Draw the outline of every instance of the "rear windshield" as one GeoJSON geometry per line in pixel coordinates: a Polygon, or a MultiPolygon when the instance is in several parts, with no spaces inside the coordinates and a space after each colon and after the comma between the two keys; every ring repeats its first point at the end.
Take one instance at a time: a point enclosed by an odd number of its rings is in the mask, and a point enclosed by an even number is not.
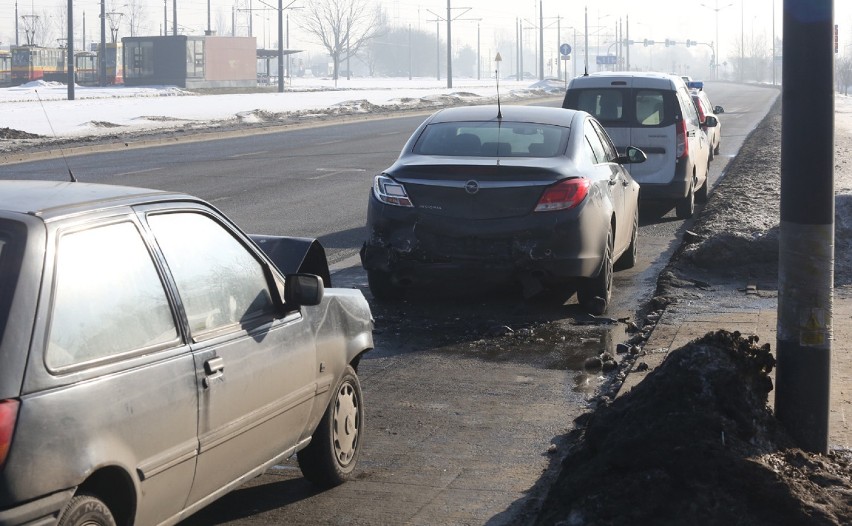
{"type": "Polygon", "coordinates": [[[0,220],[0,341],[2,341],[10,309],[22,263],[22,254],[23,248],[22,237],[25,233],[21,225],[17,223],[9,223],[0,220]]]}
{"type": "Polygon", "coordinates": [[[568,127],[531,123],[490,121],[486,122],[460,122],[431,124],[426,127],[414,146],[414,153],[425,155],[449,156],[502,157],[555,157],[565,151],[570,130],[568,127]]]}
{"type": "Polygon", "coordinates": [[[564,107],[588,112],[606,126],[649,127],[668,125],[674,121],[674,117],[671,104],[667,104],[667,91],[651,89],[586,88],[570,90],[566,97],[564,107]]]}

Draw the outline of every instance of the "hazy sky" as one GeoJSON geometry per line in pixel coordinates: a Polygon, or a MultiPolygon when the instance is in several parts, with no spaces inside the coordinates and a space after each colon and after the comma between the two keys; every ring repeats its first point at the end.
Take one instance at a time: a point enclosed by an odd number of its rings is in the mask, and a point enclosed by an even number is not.
{"type": "MultiPolygon", "coordinates": [[[[574,27],[581,42],[584,25],[584,7],[588,6],[589,46],[605,54],[609,43],[613,42],[616,23],[620,20],[624,28],[629,17],[631,39],[675,40],[681,42],[689,39],[710,44],[716,40],[717,7],[720,48],[723,60],[735,52],[738,39],[762,39],[771,47],[773,1],[775,6],[775,32],[781,38],[783,0],[600,0],[587,2],[568,0],[450,0],[452,8],[454,48],[465,45],[475,49],[477,45],[477,28],[482,55],[488,53],[499,39],[515,41],[516,21],[521,19],[531,45],[537,44],[536,28],[539,24],[539,6],[543,7],[545,34],[545,57],[556,54],[558,30],[562,41],[574,45],[574,27]]],[[[252,26],[260,47],[275,47],[277,39],[276,14],[277,0],[134,0],[145,7],[143,34],[161,34],[166,6],[169,32],[171,32],[173,2],[177,3],[177,19],[183,33],[202,34],[207,27],[208,1],[210,5],[211,28],[229,36],[235,19],[237,35],[247,35],[249,6],[254,14],[252,26]]],[[[435,22],[447,16],[447,0],[381,0],[392,24],[419,29],[434,34],[438,25],[442,39],[446,39],[446,22],[435,22]]],[[[66,0],[0,0],[0,45],[4,48],[15,41],[15,8],[20,16],[47,16],[56,26],[56,37],[66,36],[57,28],[66,0]]],[[[99,39],[100,0],[74,0],[74,15],[77,27],[81,27],[85,12],[87,43],[99,39]]],[[[835,19],[840,26],[841,52],[852,53],[852,0],[835,1],[835,19]]],[[[316,49],[316,45],[297,25],[299,10],[287,9],[290,16],[290,48],[316,49]]],[[[106,12],[126,13],[128,0],[106,0],[106,12]]],[[[313,0],[283,0],[283,5],[294,9],[313,0]]],[[[124,15],[118,37],[130,36],[124,15]]],[[[699,46],[693,51],[709,53],[709,46],[699,46]]],[[[23,25],[19,25],[19,42],[24,40],[23,25]]]]}

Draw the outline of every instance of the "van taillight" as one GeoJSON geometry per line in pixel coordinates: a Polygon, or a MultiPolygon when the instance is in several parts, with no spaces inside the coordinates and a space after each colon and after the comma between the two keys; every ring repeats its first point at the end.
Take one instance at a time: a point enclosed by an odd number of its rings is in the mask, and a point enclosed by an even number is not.
{"type": "Polygon", "coordinates": [[[689,152],[689,147],[687,137],[687,127],[685,118],[681,118],[677,127],[676,144],[676,150],[677,158],[680,159],[686,157],[689,152]]]}
{"type": "Polygon", "coordinates": [[[4,465],[8,452],[10,448],[18,413],[19,401],[9,399],[0,401],[0,469],[4,465]]]}
{"type": "Polygon", "coordinates": [[[547,188],[538,202],[535,208],[536,212],[563,210],[572,208],[580,204],[587,195],[590,184],[589,179],[579,178],[575,178],[562,181],[547,188]]]}

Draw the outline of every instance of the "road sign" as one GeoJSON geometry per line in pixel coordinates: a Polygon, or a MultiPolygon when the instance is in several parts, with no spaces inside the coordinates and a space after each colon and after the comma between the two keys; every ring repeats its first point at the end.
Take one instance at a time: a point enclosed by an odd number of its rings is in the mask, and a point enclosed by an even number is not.
{"type": "Polygon", "coordinates": [[[617,57],[614,55],[597,55],[596,58],[596,65],[613,65],[617,64],[617,57]]]}
{"type": "Polygon", "coordinates": [[[564,43],[560,45],[559,50],[562,55],[570,55],[571,51],[572,50],[570,45],[566,43],[564,43]]]}

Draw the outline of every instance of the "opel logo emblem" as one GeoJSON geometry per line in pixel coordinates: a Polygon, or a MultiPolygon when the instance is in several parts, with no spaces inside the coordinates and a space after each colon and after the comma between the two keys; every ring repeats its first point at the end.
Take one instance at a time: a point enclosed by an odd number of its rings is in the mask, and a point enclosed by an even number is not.
{"type": "Polygon", "coordinates": [[[465,183],[464,188],[466,192],[471,195],[475,194],[479,191],[480,187],[478,182],[474,180],[470,180],[465,183]]]}

